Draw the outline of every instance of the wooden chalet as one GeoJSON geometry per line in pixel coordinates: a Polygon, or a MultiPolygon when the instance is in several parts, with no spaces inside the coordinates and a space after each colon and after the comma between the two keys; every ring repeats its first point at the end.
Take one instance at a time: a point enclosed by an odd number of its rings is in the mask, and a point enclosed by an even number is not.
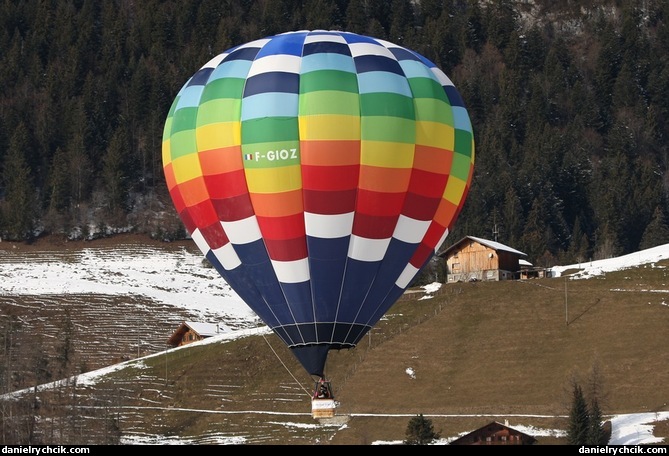
{"type": "Polygon", "coordinates": [[[484,426],[450,442],[450,445],[534,445],[537,441],[534,437],[509,427],[507,425],[494,421],[484,426]]]}
{"type": "Polygon", "coordinates": [[[187,321],[183,321],[168,339],[168,345],[175,347],[184,345],[223,333],[225,331],[219,324],[187,321]]]}
{"type": "Polygon", "coordinates": [[[466,236],[439,255],[445,259],[447,274],[447,282],[494,281],[520,279],[520,262],[528,256],[524,253],[498,242],[471,236],[466,236]]]}

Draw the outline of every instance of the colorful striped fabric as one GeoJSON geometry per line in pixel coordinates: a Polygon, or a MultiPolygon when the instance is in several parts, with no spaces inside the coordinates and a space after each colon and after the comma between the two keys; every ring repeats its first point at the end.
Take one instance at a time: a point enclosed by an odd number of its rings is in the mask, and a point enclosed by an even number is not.
{"type": "Polygon", "coordinates": [[[444,241],[463,206],[471,181],[474,162],[474,140],[470,119],[459,94],[447,76],[421,55],[392,43],[352,33],[333,31],[296,31],[261,39],[230,49],[205,64],[180,90],[169,112],[164,129],[163,160],[166,181],[175,206],[188,232],[222,277],[275,333],[287,344],[310,374],[322,376],[328,350],[353,347],[396,301],[444,241]]]}

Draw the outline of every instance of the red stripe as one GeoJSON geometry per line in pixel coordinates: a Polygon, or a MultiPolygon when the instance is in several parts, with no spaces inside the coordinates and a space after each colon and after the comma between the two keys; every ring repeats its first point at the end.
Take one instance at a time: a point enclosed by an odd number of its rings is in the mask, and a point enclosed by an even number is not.
{"type": "Polygon", "coordinates": [[[413,168],[411,178],[407,191],[429,197],[436,197],[441,198],[443,194],[449,176],[444,174],[440,174],[413,168]]]}
{"type": "Polygon", "coordinates": [[[201,228],[200,231],[207,243],[209,247],[213,250],[221,247],[229,243],[229,240],[220,223],[217,222],[213,224],[206,227],[201,228]]]}
{"type": "Polygon", "coordinates": [[[357,213],[361,213],[370,215],[387,216],[397,216],[401,212],[406,194],[405,192],[397,193],[380,192],[367,190],[363,189],[359,189],[358,193],[357,208],[357,213]]]}
{"type": "Polygon", "coordinates": [[[271,259],[278,261],[291,261],[303,259],[307,257],[306,238],[303,237],[293,239],[277,240],[264,238],[268,253],[271,259]]]}
{"type": "Polygon", "coordinates": [[[353,225],[352,234],[365,238],[376,239],[385,239],[391,237],[397,224],[398,216],[378,216],[358,213],[355,216],[353,225]]]}
{"type": "Polygon", "coordinates": [[[265,217],[257,216],[259,226],[264,239],[281,240],[293,239],[306,236],[303,213],[296,214],[282,217],[265,217]]]}
{"type": "Polygon", "coordinates": [[[301,168],[302,172],[303,186],[305,189],[318,190],[347,190],[357,188],[358,184],[360,165],[336,166],[315,166],[302,164],[301,168]]]}
{"type": "Polygon", "coordinates": [[[207,176],[206,174],[204,177],[205,184],[211,198],[219,199],[233,197],[243,194],[248,192],[244,170],[237,170],[227,173],[207,176]]]}
{"type": "Polygon", "coordinates": [[[404,203],[403,214],[411,218],[422,221],[431,220],[434,216],[441,201],[441,197],[436,197],[430,198],[420,195],[412,193],[407,193],[406,198],[404,203]]]}
{"type": "Polygon", "coordinates": [[[303,193],[304,203],[304,208],[305,212],[328,215],[349,213],[354,211],[357,191],[354,189],[342,191],[318,191],[305,189],[303,193]]]}
{"type": "Polygon", "coordinates": [[[238,196],[220,199],[212,199],[212,203],[216,211],[219,220],[229,222],[241,220],[245,219],[253,215],[254,213],[249,194],[245,193],[238,196]]]}

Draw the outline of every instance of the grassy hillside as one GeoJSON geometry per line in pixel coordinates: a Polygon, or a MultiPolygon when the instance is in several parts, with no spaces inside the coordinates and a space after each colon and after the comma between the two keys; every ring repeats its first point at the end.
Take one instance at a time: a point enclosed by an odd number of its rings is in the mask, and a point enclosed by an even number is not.
{"type": "MultiPolygon", "coordinates": [[[[432,419],[436,431],[446,438],[459,436],[493,420],[542,429],[566,429],[571,396],[571,379],[577,379],[587,392],[593,371],[597,373],[603,414],[666,411],[669,392],[669,345],[665,342],[669,320],[667,265],[663,264],[610,273],[594,279],[569,281],[563,278],[491,283],[462,283],[446,285],[430,300],[421,293],[407,293],[356,349],[331,353],[327,367],[339,404],[337,420],[322,423],[310,417],[311,380],[286,347],[272,333],[221,343],[197,344],[121,364],[95,385],[70,385],[56,394],[40,393],[44,415],[75,394],[78,406],[70,417],[79,430],[76,444],[106,431],[91,411],[104,409],[103,422],[115,421],[124,439],[140,438],[146,443],[153,436],[171,436],[180,443],[209,444],[232,438],[248,444],[363,444],[404,439],[409,418],[420,413],[432,419]]],[[[669,441],[669,421],[656,426],[654,434],[669,441]]],[[[563,438],[538,437],[539,444],[565,443],[563,438]]]]}

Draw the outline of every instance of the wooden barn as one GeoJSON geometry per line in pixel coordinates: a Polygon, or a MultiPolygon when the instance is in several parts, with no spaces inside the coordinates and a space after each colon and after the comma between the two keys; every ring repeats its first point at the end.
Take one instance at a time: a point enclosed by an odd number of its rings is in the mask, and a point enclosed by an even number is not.
{"type": "Polygon", "coordinates": [[[439,255],[445,260],[447,272],[447,282],[492,281],[520,279],[520,262],[528,256],[524,253],[498,242],[471,236],[466,236],[439,255]]]}
{"type": "Polygon", "coordinates": [[[451,442],[450,445],[534,445],[537,441],[534,437],[509,427],[507,425],[494,421],[451,442]]]}
{"type": "Polygon", "coordinates": [[[184,345],[217,335],[226,331],[218,324],[187,321],[183,321],[168,339],[168,345],[175,347],[184,345]]]}

